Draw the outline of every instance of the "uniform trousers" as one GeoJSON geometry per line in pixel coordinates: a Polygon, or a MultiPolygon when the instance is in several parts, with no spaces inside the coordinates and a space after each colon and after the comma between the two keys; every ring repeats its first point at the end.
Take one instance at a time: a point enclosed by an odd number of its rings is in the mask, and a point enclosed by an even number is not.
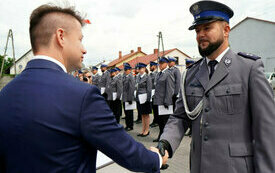
{"type": "Polygon", "coordinates": [[[123,105],[125,116],[126,129],[128,127],[129,128],[133,128],[133,110],[125,110],[125,102],[123,102],[123,105]]]}
{"type": "Polygon", "coordinates": [[[117,123],[120,123],[120,115],[121,117],[120,112],[122,110],[118,110],[121,109],[122,105],[121,107],[121,100],[114,100],[114,101],[112,100],[108,102],[110,103],[109,104],[110,108],[115,116],[117,123]]]}

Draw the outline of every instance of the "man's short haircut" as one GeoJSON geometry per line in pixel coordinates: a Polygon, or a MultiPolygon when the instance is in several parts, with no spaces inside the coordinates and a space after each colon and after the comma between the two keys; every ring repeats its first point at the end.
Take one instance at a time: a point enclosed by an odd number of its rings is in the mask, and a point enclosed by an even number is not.
{"type": "Polygon", "coordinates": [[[58,26],[59,25],[63,26],[57,22],[59,21],[51,20],[46,20],[45,17],[46,16],[50,14],[64,15],[62,16],[67,17],[75,18],[81,25],[81,26],[85,26],[83,21],[84,19],[79,12],[75,10],[75,7],[71,6],[63,8],[55,5],[53,4],[46,4],[40,6],[33,11],[30,17],[30,25],[29,30],[31,45],[34,53],[38,51],[39,46],[48,46],[49,43],[52,35],[53,35],[58,26]]]}

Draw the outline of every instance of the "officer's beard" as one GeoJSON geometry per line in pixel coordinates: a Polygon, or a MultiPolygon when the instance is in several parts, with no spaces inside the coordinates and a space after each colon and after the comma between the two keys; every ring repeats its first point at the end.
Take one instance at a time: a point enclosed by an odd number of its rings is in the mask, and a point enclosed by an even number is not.
{"type": "Polygon", "coordinates": [[[222,37],[221,39],[220,39],[213,43],[209,42],[209,44],[207,48],[203,49],[199,46],[198,45],[199,52],[202,57],[206,57],[210,55],[215,51],[223,44],[224,40],[222,37]]]}

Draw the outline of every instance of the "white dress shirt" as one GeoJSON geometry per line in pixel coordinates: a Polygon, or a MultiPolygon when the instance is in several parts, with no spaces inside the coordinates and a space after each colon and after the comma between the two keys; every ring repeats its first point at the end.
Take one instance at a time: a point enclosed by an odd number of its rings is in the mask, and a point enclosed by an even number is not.
{"type": "MultiPolygon", "coordinates": [[[[216,66],[215,67],[215,71],[217,67],[224,55],[228,52],[229,48],[229,47],[223,51],[215,60],[218,62],[216,66]]],[[[207,66],[210,60],[211,61],[210,59],[206,57],[206,58],[207,66]]],[[[210,67],[208,66],[209,73],[210,73],[210,67]]]]}
{"type": "Polygon", "coordinates": [[[56,64],[62,68],[65,73],[67,73],[67,71],[65,67],[62,63],[55,59],[51,57],[43,55],[37,55],[33,56],[32,60],[37,59],[41,59],[50,61],[56,64]]]}

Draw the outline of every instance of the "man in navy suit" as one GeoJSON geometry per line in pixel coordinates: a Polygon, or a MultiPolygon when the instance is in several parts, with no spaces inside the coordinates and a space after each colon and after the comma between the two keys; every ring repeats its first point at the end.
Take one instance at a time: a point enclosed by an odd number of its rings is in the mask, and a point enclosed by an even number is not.
{"type": "Polygon", "coordinates": [[[75,173],[94,173],[96,169],[96,160],[97,150],[101,151],[120,165],[132,171],[151,172],[159,172],[160,165],[167,161],[168,154],[162,158],[157,153],[157,148],[151,148],[152,151],[147,150],[143,145],[137,142],[125,132],[122,126],[116,123],[115,117],[109,108],[97,87],[79,81],[66,73],[80,68],[83,60],[83,56],[86,52],[81,42],[83,37],[81,29],[83,24],[83,19],[71,8],[63,8],[52,5],[43,5],[34,10],[30,18],[30,26],[29,31],[34,57],[27,65],[26,69],[3,89],[0,93],[0,173],[8,172],[11,173],[45,173],[54,173],[58,172],[75,173]]]}

